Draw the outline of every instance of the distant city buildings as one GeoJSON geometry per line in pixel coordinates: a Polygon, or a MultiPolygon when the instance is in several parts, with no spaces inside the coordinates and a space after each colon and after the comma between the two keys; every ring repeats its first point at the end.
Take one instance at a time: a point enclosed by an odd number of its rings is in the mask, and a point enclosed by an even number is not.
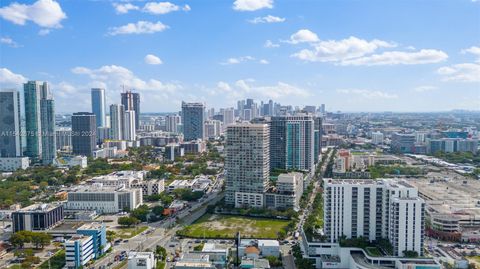
{"type": "Polygon", "coordinates": [[[414,134],[397,133],[393,133],[391,137],[391,148],[394,152],[401,153],[414,153],[414,147],[416,138],[414,134]]]}
{"type": "Polygon", "coordinates": [[[166,131],[169,132],[175,133],[179,132],[178,126],[181,122],[181,117],[178,115],[167,115],[165,118],[166,127],[166,131]]]}

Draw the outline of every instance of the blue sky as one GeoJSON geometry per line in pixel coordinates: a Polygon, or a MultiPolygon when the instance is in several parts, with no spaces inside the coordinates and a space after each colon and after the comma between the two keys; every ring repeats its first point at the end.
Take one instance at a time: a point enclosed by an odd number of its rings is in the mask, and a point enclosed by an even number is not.
{"type": "Polygon", "coordinates": [[[328,110],[355,111],[434,111],[456,109],[480,109],[480,1],[465,0],[397,1],[359,1],[237,0],[133,1],[40,0],[36,1],[11,1],[1,0],[0,8],[0,88],[21,88],[25,79],[50,81],[55,97],[58,112],[90,111],[90,87],[106,87],[108,103],[118,103],[122,86],[138,90],[142,97],[142,110],[146,112],[179,111],[181,100],[206,102],[208,106],[221,107],[234,106],[237,99],[251,97],[260,100],[272,99],[281,103],[303,106],[325,103],[328,110]]]}

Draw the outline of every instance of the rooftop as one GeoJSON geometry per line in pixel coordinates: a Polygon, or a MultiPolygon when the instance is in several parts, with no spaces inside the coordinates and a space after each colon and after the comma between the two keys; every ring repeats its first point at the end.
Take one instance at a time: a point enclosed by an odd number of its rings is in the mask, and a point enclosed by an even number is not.
{"type": "Polygon", "coordinates": [[[56,203],[53,203],[49,204],[34,204],[21,209],[17,212],[47,212],[62,206],[61,204],[56,203]]]}

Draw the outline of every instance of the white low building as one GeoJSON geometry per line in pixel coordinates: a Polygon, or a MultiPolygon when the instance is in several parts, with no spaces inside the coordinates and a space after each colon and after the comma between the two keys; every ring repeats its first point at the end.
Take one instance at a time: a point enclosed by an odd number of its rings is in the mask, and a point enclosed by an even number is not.
{"type": "Polygon", "coordinates": [[[29,158],[27,157],[0,157],[0,171],[5,172],[12,172],[21,169],[26,170],[29,166],[29,158]]]}
{"type": "Polygon", "coordinates": [[[69,210],[94,210],[100,214],[107,213],[117,213],[126,210],[133,210],[143,203],[142,189],[127,189],[123,186],[117,187],[105,187],[101,184],[95,184],[88,186],[81,186],[69,191],[67,195],[67,202],[64,207],[69,210]]]}
{"type": "Polygon", "coordinates": [[[156,263],[155,258],[153,252],[130,252],[128,256],[128,269],[152,269],[156,267],[156,263]]]}

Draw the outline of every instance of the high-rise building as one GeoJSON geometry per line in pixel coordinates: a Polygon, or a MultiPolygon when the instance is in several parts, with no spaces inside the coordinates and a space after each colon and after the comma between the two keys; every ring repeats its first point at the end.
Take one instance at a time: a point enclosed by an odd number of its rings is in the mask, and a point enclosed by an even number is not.
{"type": "Polygon", "coordinates": [[[112,104],[110,107],[110,138],[114,140],[123,140],[124,135],[123,134],[125,122],[124,113],[125,110],[123,105],[117,104],[112,104]]]}
{"type": "Polygon", "coordinates": [[[78,112],[73,114],[72,119],[72,140],[73,154],[85,156],[92,156],[92,152],[95,150],[96,144],[96,118],[95,114],[88,112],[78,112]]]}
{"type": "Polygon", "coordinates": [[[106,106],[105,89],[101,88],[92,88],[91,91],[91,101],[92,111],[96,116],[96,126],[99,127],[106,127],[106,106]]]}
{"type": "Polygon", "coordinates": [[[340,180],[324,179],[325,190],[324,195],[324,232],[330,242],[339,242],[340,237],[353,238],[363,237],[370,241],[379,240],[383,238],[389,240],[393,247],[393,256],[403,256],[405,251],[416,251],[419,255],[423,255],[424,228],[424,200],[418,196],[418,190],[404,181],[388,179],[378,180],[346,179],[340,180]]]}
{"type": "Polygon", "coordinates": [[[68,239],[65,243],[65,247],[66,251],[65,256],[65,262],[66,268],[71,269],[83,268],[85,266],[92,260],[94,259],[93,242],[93,237],[86,235],[75,235],[68,239]]]}
{"type": "Polygon", "coordinates": [[[55,122],[54,112],[55,113],[53,96],[47,82],[33,81],[28,81],[24,86],[25,117],[26,141],[26,156],[30,157],[35,163],[43,159],[44,164],[52,163],[54,158],[56,157],[55,122]]]}
{"type": "Polygon", "coordinates": [[[235,121],[234,109],[232,108],[227,108],[223,110],[223,122],[226,129],[226,126],[234,123],[235,121]]]}
{"type": "Polygon", "coordinates": [[[135,93],[131,91],[127,91],[123,93],[121,93],[121,102],[124,107],[125,112],[126,111],[130,110],[135,111],[135,125],[136,129],[139,129],[140,125],[140,95],[139,93],[135,93]]]}
{"type": "Polygon", "coordinates": [[[38,161],[41,157],[42,152],[41,131],[40,105],[41,93],[41,89],[48,84],[37,81],[30,81],[24,84],[24,92],[25,114],[25,124],[26,146],[26,150],[25,155],[31,158],[34,162],[38,161]]]}
{"type": "Polygon", "coordinates": [[[271,118],[270,129],[270,165],[271,169],[295,169],[307,171],[311,171],[314,166],[315,145],[314,118],[310,115],[300,115],[293,116],[279,116],[271,118]]]}
{"type": "Polygon", "coordinates": [[[18,157],[22,156],[22,149],[20,107],[20,98],[18,90],[1,90],[0,95],[0,157],[18,157]]]}
{"type": "Polygon", "coordinates": [[[135,141],[136,139],[136,135],[135,116],[135,111],[131,110],[128,110],[124,112],[124,123],[125,121],[123,135],[124,133],[124,140],[135,141]]]}
{"type": "Polygon", "coordinates": [[[200,103],[190,103],[182,102],[182,117],[184,140],[188,141],[200,139],[205,139],[204,123],[205,119],[204,118],[204,114],[205,109],[204,104],[200,103]]]}
{"type": "Polygon", "coordinates": [[[326,113],[325,104],[321,104],[319,108],[319,112],[324,115],[326,113]]]}
{"type": "Polygon", "coordinates": [[[226,193],[225,200],[227,204],[235,205],[237,207],[247,206],[256,207],[264,207],[264,194],[268,185],[269,175],[269,161],[270,157],[269,148],[269,127],[265,124],[255,124],[241,123],[243,124],[231,125],[227,127],[225,151],[226,150],[225,168],[226,172],[226,193]]]}
{"type": "Polygon", "coordinates": [[[71,151],[72,141],[72,132],[71,128],[61,127],[56,129],[56,144],[57,150],[64,150],[71,151]]]}
{"type": "Polygon", "coordinates": [[[56,141],[55,118],[55,103],[53,97],[53,95],[50,90],[48,85],[43,87],[42,96],[40,101],[41,121],[41,136],[42,146],[42,163],[46,165],[52,164],[56,157],[56,141]]]}
{"type": "Polygon", "coordinates": [[[178,131],[178,125],[180,124],[181,118],[179,115],[167,115],[165,118],[166,127],[166,131],[168,132],[177,133],[178,131]]]}
{"type": "Polygon", "coordinates": [[[321,117],[314,117],[314,161],[316,164],[320,160],[322,145],[322,126],[323,118],[321,117]]]}

